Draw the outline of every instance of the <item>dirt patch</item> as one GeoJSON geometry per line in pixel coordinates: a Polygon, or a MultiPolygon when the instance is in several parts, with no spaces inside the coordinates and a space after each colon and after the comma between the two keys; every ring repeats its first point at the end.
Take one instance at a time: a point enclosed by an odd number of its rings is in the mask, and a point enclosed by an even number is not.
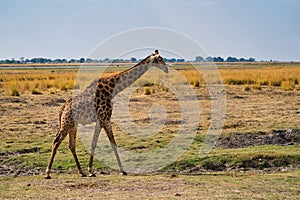
{"type": "Polygon", "coordinates": [[[227,148],[242,148],[251,146],[270,145],[299,145],[300,143],[300,130],[286,129],[288,130],[276,130],[269,132],[247,133],[231,133],[220,137],[219,141],[217,142],[217,146],[219,146],[227,148]]]}

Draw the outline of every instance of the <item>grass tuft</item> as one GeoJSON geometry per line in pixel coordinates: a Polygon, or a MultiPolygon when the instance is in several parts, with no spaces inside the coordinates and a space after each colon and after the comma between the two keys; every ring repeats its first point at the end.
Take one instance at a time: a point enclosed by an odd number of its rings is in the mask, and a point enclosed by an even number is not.
{"type": "Polygon", "coordinates": [[[248,85],[245,85],[244,87],[244,91],[250,91],[251,89],[252,88],[248,85]]]}
{"type": "Polygon", "coordinates": [[[260,84],[257,84],[253,85],[253,90],[261,90],[262,89],[260,84]]]}
{"type": "Polygon", "coordinates": [[[149,87],[144,87],[144,90],[143,94],[146,95],[151,95],[151,91],[149,87]]]}
{"type": "Polygon", "coordinates": [[[51,89],[50,87],[49,93],[51,94],[55,94],[56,92],[56,88],[52,87],[51,89]]]}
{"type": "Polygon", "coordinates": [[[198,88],[199,86],[200,88],[200,82],[201,81],[197,80],[193,82],[193,86],[198,88]]]}
{"type": "Polygon", "coordinates": [[[39,95],[44,94],[37,88],[33,88],[31,92],[31,93],[35,95],[39,95]]]}
{"type": "Polygon", "coordinates": [[[10,92],[9,93],[10,96],[20,96],[20,94],[18,90],[16,88],[12,88],[10,92]]]}
{"type": "Polygon", "coordinates": [[[282,90],[287,91],[291,91],[295,89],[295,82],[292,80],[285,80],[287,81],[283,81],[281,86],[282,90]]]}

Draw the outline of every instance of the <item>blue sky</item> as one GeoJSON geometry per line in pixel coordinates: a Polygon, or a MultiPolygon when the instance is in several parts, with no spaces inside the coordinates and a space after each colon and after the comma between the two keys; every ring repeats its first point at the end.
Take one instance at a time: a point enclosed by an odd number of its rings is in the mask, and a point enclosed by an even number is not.
{"type": "Polygon", "coordinates": [[[26,58],[40,57],[57,58],[74,58],[87,57],[96,46],[108,38],[121,32],[137,28],[150,27],[159,27],[178,31],[194,39],[207,51],[208,55],[226,57],[231,56],[248,58],[253,56],[258,60],[267,60],[271,59],[284,61],[291,60],[300,61],[300,0],[294,0],[171,0],[125,0],[33,0],[0,0],[0,59],[25,57],[26,58]]]}

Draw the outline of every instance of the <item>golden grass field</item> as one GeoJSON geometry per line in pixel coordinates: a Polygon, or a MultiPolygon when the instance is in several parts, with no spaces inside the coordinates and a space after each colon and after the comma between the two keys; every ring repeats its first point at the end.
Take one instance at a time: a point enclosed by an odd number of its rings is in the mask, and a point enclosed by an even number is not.
{"type": "MultiPolygon", "coordinates": [[[[106,68],[102,74],[95,74],[95,69],[82,71],[80,76],[77,68],[15,69],[0,69],[0,131],[1,135],[0,146],[0,199],[61,199],[117,199],[243,199],[300,199],[300,141],[297,135],[290,141],[286,138],[279,141],[272,139],[272,143],[258,144],[252,141],[248,146],[229,147],[217,146],[205,158],[199,158],[199,151],[211,122],[211,96],[201,73],[187,63],[183,65],[173,65],[168,75],[163,74],[156,77],[147,73],[134,84],[138,87],[130,97],[129,108],[132,121],[139,126],[146,127],[151,123],[148,111],[155,105],[163,106],[167,114],[166,123],[159,133],[146,137],[135,137],[124,132],[118,125],[114,117],[112,121],[115,137],[119,148],[134,152],[147,154],[155,149],[163,147],[175,138],[179,127],[180,115],[178,101],[172,90],[159,84],[163,76],[168,76],[172,81],[191,85],[197,97],[192,103],[200,106],[200,121],[193,141],[185,153],[172,163],[153,173],[130,173],[127,177],[118,175],[118,171],[95,159],[94,167],[97,174],[97,178],[81,178],[76,172],[76,166],[66,140],[61,144],[53,165],[52,180],[44,180],[44,173],[50,154],[52,141],[57,130],[58,112],[65,100],[75,92],[83,89],[94,77],[110,75],[123,70],[128,66],[106,68]],[[175,72],[180,73],[186,79],[178,79],[175,72]],[[78,78],[82,83],[77,83],[78,78]],[[102,171],[105,175],[99,175],[102,171]]],[[[268,137],[285,133],[300,133],[300,64],[290,63],[253,63],[251,64],[225,64],[218,66],[226,94],[226,117],[221,136],[237,139],[237,135],[247,136],[241,141],[245,143],[255,136],[268,137]]],[[[85,135],[79,133],[77,143],[77,154],[84,170],[86,171],[89,157],[88,148],[83,145],[85,135]]],[[[209,71],[213,67],[197,63],[196,68],[209,71]]],[[[101,134],[99,145],[103,145],[107,140],[105,135],[101,134]]],[[[123,158],[124,168],[131,163],[123,158]]],[[[215,84],[221,84],[217,79],[215,84]]]]}
{"type": "MultiPolygon", "coordinates": [[[[227,67],[218,67],[223,80],[224,84],[231,85],[244,85],[245,87],[250,86],[257,89],[264,85],[267,86],[274,86],[281,87],[282,90],[290,91],[299,89],[300,71],[300,65],[286,65],[282,66],[279,64],[275,65],[257,64],[259,66],[248,65],[244,66],[240,66],[235,65],[227,67]]],[[[36,91],[54,93],[57,91],[75,89],[80,87],[74,83],[77,73],[77,71],[73,69],[65,69],[63,70],[1,70],[0,85],[0,89],[7,94],[11,94],[17,90],[20,94],[28,92],[33,93],[36,91]]],[[[189,83],[197,87],[201,84],[205,84],[203,78],[198,70],[193,69],[190,64],[186,66],[187,70],[180,70],[180,72],[186,79],[189,83]]],[[[125,68],[112,67],[109,72],[105,72],[100,76],[104,76],[121,70],[125,68]]],[[[147,80],[157,84],[158,80],[151,78],[146,76],[147,80]]],[[[91,80],[90,74],[86,73],[85,75],[87,83],[91,80]]],[[[184,65],[179,68],[184,69],[184,65]]]]}

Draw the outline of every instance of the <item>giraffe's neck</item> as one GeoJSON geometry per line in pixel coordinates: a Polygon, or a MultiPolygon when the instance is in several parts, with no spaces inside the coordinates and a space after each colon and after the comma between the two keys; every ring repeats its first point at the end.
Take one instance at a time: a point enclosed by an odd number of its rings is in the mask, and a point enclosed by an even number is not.
{"type": "Polygon", "coordinates": [[[139,78],[150,68],[150,64],[142,61],[133,67],[120,73],[119,75],[119,79],[117,83],[114,91],[114,95],[116,95],[123,90],[129,86],[133,83],[139,78]]]}
{"type": "Polygon", "coordinates": [[[81,94],[75,95],[79,97],[80,96],[82,98],[91,98],[89,97],[93,98],[94,96],[96,86],[98,83],[99,82],[98,79],[94,79],[87,88],[80,93],[81,94]]]}

